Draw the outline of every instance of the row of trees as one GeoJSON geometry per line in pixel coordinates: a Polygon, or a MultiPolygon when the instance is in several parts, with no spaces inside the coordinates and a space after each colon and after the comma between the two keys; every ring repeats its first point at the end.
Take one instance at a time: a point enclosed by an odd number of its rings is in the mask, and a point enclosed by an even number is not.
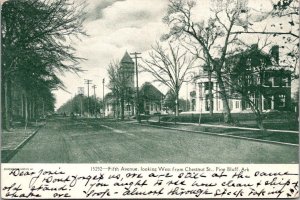
{"type": "Polygon", "coordinates": [[[84,13],[83,11],[84,3],[76,4],[68,0],[58,0],[54,1],[42,0],[8,0],[3,3],[2,8],[1,28],[2,60],[1,66],[2,70],[1,76],[2,84],[1,103],[2,101],[2,127],[5,129],[10,129],[13,120],[18,116],[27,125],[28,120],[43,115],[47,112],[54,111],[54,107],[55,99],[52,91],[58,88],[64,88],[63,84],[59,78],[58,75],[66,71],[80,72],[78,65],[80,58],[75,55],[75,49],[70,45],[70,41],[77,38],[81,35],[85,35],[82,25],[84,18],[84,13]]]}
{"type": "Polygon", "coordinates": [[[100,116],[100,111],[103,110],[103,102],[101,99],[93,97],[89,97],[82,95],[78,94],[80,95],[77,95],[65,103],[56,111],[59,113],[64,114],[64,113],[68,115],[72,113],[78,115],[82,116],[91,114],[92,115],[98,117],[96,116],[100,116]]]}
{"type": "MultiPolygon", "coordinates": [[[[229,92],[232,88],[249,103],[257,118],[258,124],[262,129],[261,106],[257,109],[248,92],[250,85],[240,84],[245,82],[243,80],[238,81],[248,73],[254,74],[258,73],[262,74],[263,70],[268,66],[270,59],[273,55],[263,55],[262,49],[271,45],[278,44],[285,54],[280,55],[282,63],[277,63],[278,66],[282,66],[283,70],[291,70],[293,78],[297,77],[297,72],[299,41],[299,37],[297,33],[299,30],[299,20],[295,19],[299,16],[297,1],[293,0],[279,0],[273,4],[273,9],[263,12],[259,12],[249,8],[246,1],[228,0],[211,0],[211,14],[207,20],[196,18],[196,1],[190,0],[169,0],[167,12],[163,20],[169,26],[169,32],[162,36],[162,40],[167,41],[170,49],[163,49],[161,44],[157,44],[149,55],[149,59],[144,60],[144,70],[151,73],[157,80],[170,88],[178,98],[178,94],[183,81],[187,81],[187,75],[192,68],[196,60],[202,62],[201,71],[207,71],[210,85],[212,76],[216,77],[219,88],[219,93],[223,103],[224,122],[229,123],[233,122],[230,109],[229,99],[234,97],[229,92]],[[255,70],[249,71],[247,68],[247,60],[239,59],[232,59],[238,52],[241,57],[245,53],[247,58],[252,59],[250,65],[255,70]],[[247,37],[253,37],[257,38],[257,43],[256,48],[247,43],[247,37]],[[267,19],[270,19],[275,23],[268,27],[267,19]],[[253,28],[265,26],[263,30],[253,28]],[[236,74],[236,78],[232,78],[232,74],[236,74]],[[173,44],[178,44],[175,48],[173,44]],[[188,56],[189,53],[193,57],[188,56]],[[283,27],[283,25],[289,29],[283,27]]],[[[263,77],[260,81],[252,88],[253,92],[259,93],[261,98],[263,77]]],[[[212,113],[212,87],[209,88],[211,115],[212,113]]]]}

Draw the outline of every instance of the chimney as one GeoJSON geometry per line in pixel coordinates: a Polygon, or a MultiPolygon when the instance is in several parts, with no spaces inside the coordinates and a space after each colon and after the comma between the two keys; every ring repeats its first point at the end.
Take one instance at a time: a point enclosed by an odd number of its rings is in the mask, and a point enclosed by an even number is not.
{"type": "Polygon", "coordinates": [[[272,58],[274,58],[274,59],[278,65],[279,63],[279,46],[277,45],[275,45],[271,47],[270,52],[269,52],[272,58]]]}

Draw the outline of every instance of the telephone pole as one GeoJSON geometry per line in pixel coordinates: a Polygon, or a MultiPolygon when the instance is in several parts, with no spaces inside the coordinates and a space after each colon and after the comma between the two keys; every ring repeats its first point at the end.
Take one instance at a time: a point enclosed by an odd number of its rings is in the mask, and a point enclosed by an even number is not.
{"type": "Polygon", "coordinates": [[[83,99],[84,91],[84,87],[78,87],[78,93],[80,97],[80,116],[83,117],[83,99]]]}
{"type": "Polygon", "coordinates": [[[89,103],[90,105],[89,92],[89,85],[92,84],[92,80],[86,79],[84,79],[85,83],[86,85],[87,83],[88,93],[88,117],[90,113],[90,106],[89,103]]]}
{"type": "Polygon", "coordinates": [[[142,54],[141,53],[135,52],[134,53],[130,53],[130,55],[133,55],[135,60],[135,64],[136,78],[136,118],[139,123],[141,121],[140,118],[139,100],[139,92],[138,77],[138,68],[137,59],[142,57],[138,57],[138,55],[142,54]]]}
{"type": "Polygon", "coordinates": [[[103,94],[103,103],[102,101],[103,105],[103,117],[105,117],[105,106],[104,93],[104,88],[105,80],[104,77],[102,81],[103,87],[103,92],[102,90],[103,94]]]}
{"type": "Polygon", "coordinates": [[[96,90],[97,86],[95,85],[92,86],[92,87],[94,91],[94,97],[95,101],[94,110],[94,114],[97,119],[97,114],[96,111],[97,113],[96,105],[97,101],[96,96],[96,90]]]}

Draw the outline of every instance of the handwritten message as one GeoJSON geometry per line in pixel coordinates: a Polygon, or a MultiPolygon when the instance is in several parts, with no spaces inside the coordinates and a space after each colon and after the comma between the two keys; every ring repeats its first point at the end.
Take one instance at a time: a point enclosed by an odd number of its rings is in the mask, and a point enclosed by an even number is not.
{"type": "Polygon", "coordinates": [[[1,194],[2,198],[20,198],[24,199],[37,198],[88,198],[93,199],[106,198],[189,198],[294,198],[299,196],[298,165],[193,165],[181,165],[130,164],[126,165],[110,164],[49,164],[45,165],[31,164],[3,164],[1,167],[1,194]]]}

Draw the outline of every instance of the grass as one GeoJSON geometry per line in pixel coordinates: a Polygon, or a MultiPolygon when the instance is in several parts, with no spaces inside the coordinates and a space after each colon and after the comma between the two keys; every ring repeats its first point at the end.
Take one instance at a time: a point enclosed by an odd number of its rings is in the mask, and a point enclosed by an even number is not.
{"type": "MultiPolygon", "coordinates": [[[[264,120],[263,122],[266,129],[289,130],[299,131],[299,124],[296,117],[296,114],[291,112],[275,112],[273,113],[264,113],[264,120]]],[[[236,126],[254,128],[258,128],[255,119],[255,115],[252,113],[231,113],[234,120],[234,125],[236,126]]],[[[211,116],[205,113],[206,114],[201,114],[201,124],[212,124],[227,125],[223,123],[223,117],[222,113],[215,113],[211,116]]],[[[199,123],[199,114],[180,114],[176,119],[177,122],[194,123],[199,123]]],[[[171,122],[175,122],[175,116],[173,115],[165,115],[160,117],[160,121],[171,122]]]]}
{"type": "Polygon", "coordinates": [[[192,131],[197,131],[221,134],[231,135],[244,137],[263,140],[280,142],[287,143],[295,144],[299,144],[299,134],[295,133],[277,132],[255,130],[243,130],[235,128],[231,128],[211,127],[204,126],[186,125],[176,124],[161,122],[162,123],[154,122],[149,122],[149,124],[162,126],[165,127],[175,128],[192,131]]]}

